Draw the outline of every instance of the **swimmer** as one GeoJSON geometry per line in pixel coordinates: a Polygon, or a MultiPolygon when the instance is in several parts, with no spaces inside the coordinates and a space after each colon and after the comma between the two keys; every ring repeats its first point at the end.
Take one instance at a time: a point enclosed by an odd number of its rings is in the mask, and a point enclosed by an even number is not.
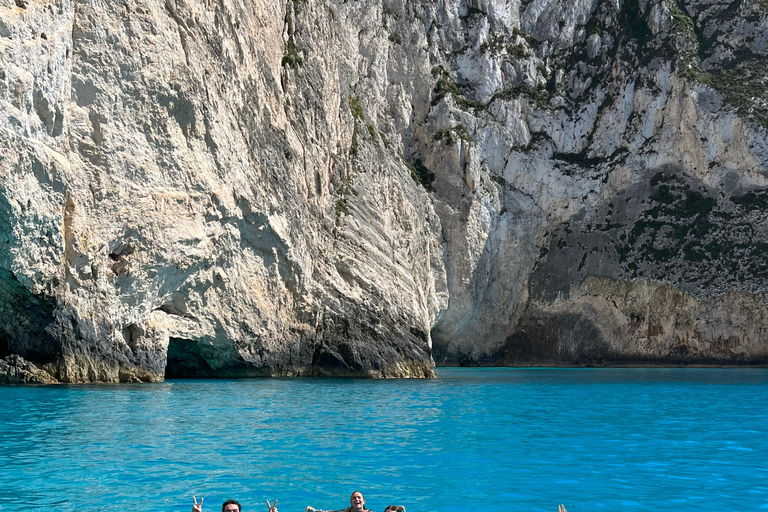
{"type": "MultiPolygon", "coordinates": [[[[231,499],[226,501],[222,504],[222,512],[242,512],[240,503],[235,500],[231,499]]],[[[202,508],[204,497],[201,497],[199,504],[196,500],[196,497],[193,496],[194,506],[193,504],[192,512],[202,512],[202,508]]]]}
{"type": "Polygon", "coordinates": [[[350,512],[367,512],[365,505],[366,501],[362,493],[358,491],[354,491],[350,498],[350,508],[346,510],[350,512]]]}
{"type": "MultiPolygon", "coordinates": [[[[350,507],[333,512],[371,512],[370,510],[365,508],[365,499],[363,495],[360,491],[356,491],[351,494],[350,500],[350,507]]],[[[330,512],[332,511],[322,511],[309,506],[305,508],[305,512],[330,512]]]]}
{"type": "Polygon", "coordinates": [[[405,507],[401,506],[389,505],[385,510],[385,512],[406,512],[406,511],[405,507]]]}
{"type": "MultiPolygon", "coordinates": [[[[226,501],[222,504],[222,512],[242,512],[240,503],[235,500],[231,499],[226,501]]],[[[193,500],[194,504],[191,512],[202,512],[202,508],[204,497],[201,497],[201,501],[199,503],[196,501],[196,497],[193,496],[193,500]]],[[[267,503],[269,512],[278,512],[277,508],[277,504],[278,500],[275,500],[274,504],[270,504],[269,499],[265,502],[267,503]]]]}
{"type": "MultiPolygon", "coordinates": [[[[222,504],[222,512],[242,512],[241,505],[235,500],[231,499],[226,501],[222,504]]],[[[202,497],[201,499],[201,506],[202,504],[202,497]]]]}

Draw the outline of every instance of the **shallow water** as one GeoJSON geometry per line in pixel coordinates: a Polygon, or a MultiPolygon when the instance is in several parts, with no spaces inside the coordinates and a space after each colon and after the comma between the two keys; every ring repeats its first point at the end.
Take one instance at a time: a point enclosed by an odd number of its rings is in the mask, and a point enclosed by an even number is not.
{"type": "Polygon", "coordinates": [[[566,503],[569,512],[633,510],[739,511],[768,508],[768,369],[438,369],[437,380],[276,379],[209,381],[170,381],[158,385],[7,387],[0,389],[0,510],[86,511],[108,508],[121,511],[190,511],[193,496],[205,496],[205,512],[218,512],[222,501],[235,496],[247,511],[267,509],[264,500],[278,498],[280,512],[302,512],[307,505],[337,509],[348,505],[348,495],[357,488],[366,494],[369,507],[380,512],[390,503],[403,504],[410,511],[507,510],[556,512],[558,503],[566,503]]]}

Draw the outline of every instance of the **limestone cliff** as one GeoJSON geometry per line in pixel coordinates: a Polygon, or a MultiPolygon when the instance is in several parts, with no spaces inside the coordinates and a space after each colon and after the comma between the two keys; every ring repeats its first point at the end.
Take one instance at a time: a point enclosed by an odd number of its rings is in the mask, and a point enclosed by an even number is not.
{"type": "Polygon", "coordinates": [[[560,0],[277,0],[111,0],[2,0],[0,18],[0,356],[19,355],[61,381],[156,381],[168,376],[346,375],[429,376],[437,364],[764,363],[768,360],[768,274],[761,256],[767,243],[768,9],[764,1],[560,0]]]}

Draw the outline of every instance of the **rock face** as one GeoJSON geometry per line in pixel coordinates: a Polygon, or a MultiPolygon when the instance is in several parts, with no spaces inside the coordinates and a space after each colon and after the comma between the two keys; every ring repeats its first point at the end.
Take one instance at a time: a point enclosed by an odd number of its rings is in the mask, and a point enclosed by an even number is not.
{"type": "Polygon", "coordinates": [[[12,355],[0,360],[0,384],[53,384],[57,383],[56,379],[52,378],[49,373],[40,369],[17,355],[12,355]]]}
{"type": "Polygon", "coordinates": [[[0,356],[19,355],[62,382],[160,381],[167,376],[432,376],[433,361],[439,364],[766,364],[768,360],[768,269],[762,256],[768,244],[768,58],[768,8],[763,0],[733,2],[649,0],[419,0],[278,0],[246,2],[195,0],[1,0],[0,22],[0,356]]]}

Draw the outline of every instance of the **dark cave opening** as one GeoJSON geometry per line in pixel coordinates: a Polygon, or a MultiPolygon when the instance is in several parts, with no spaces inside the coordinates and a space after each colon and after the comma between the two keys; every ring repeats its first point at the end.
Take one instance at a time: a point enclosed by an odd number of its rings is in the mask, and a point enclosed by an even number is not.
{"type": "Polygon", "coordinates": [[[51,296],[33,293],[21,283],[13,272],[0,268],[0,359],[15,354],[36,365],[46,364],[56,361],[61,353],[61,340],[51,333],[55,331],[55,323],[54,312],[56,308],[56,299],[51,296]]]}
{"type": "Polygon", "coordinates": [[[0,329],[0,359],[4,358],[11,354],[7,334],[0,329]]]}
{"type": "Polygon", "coordinates": [[[206,359],[201,355],[198,343],[194,340],[170,337],[169,342],[165,375],[165,379],[182,378],[192,378],[209,377],[211,368],[206,359]]]}

